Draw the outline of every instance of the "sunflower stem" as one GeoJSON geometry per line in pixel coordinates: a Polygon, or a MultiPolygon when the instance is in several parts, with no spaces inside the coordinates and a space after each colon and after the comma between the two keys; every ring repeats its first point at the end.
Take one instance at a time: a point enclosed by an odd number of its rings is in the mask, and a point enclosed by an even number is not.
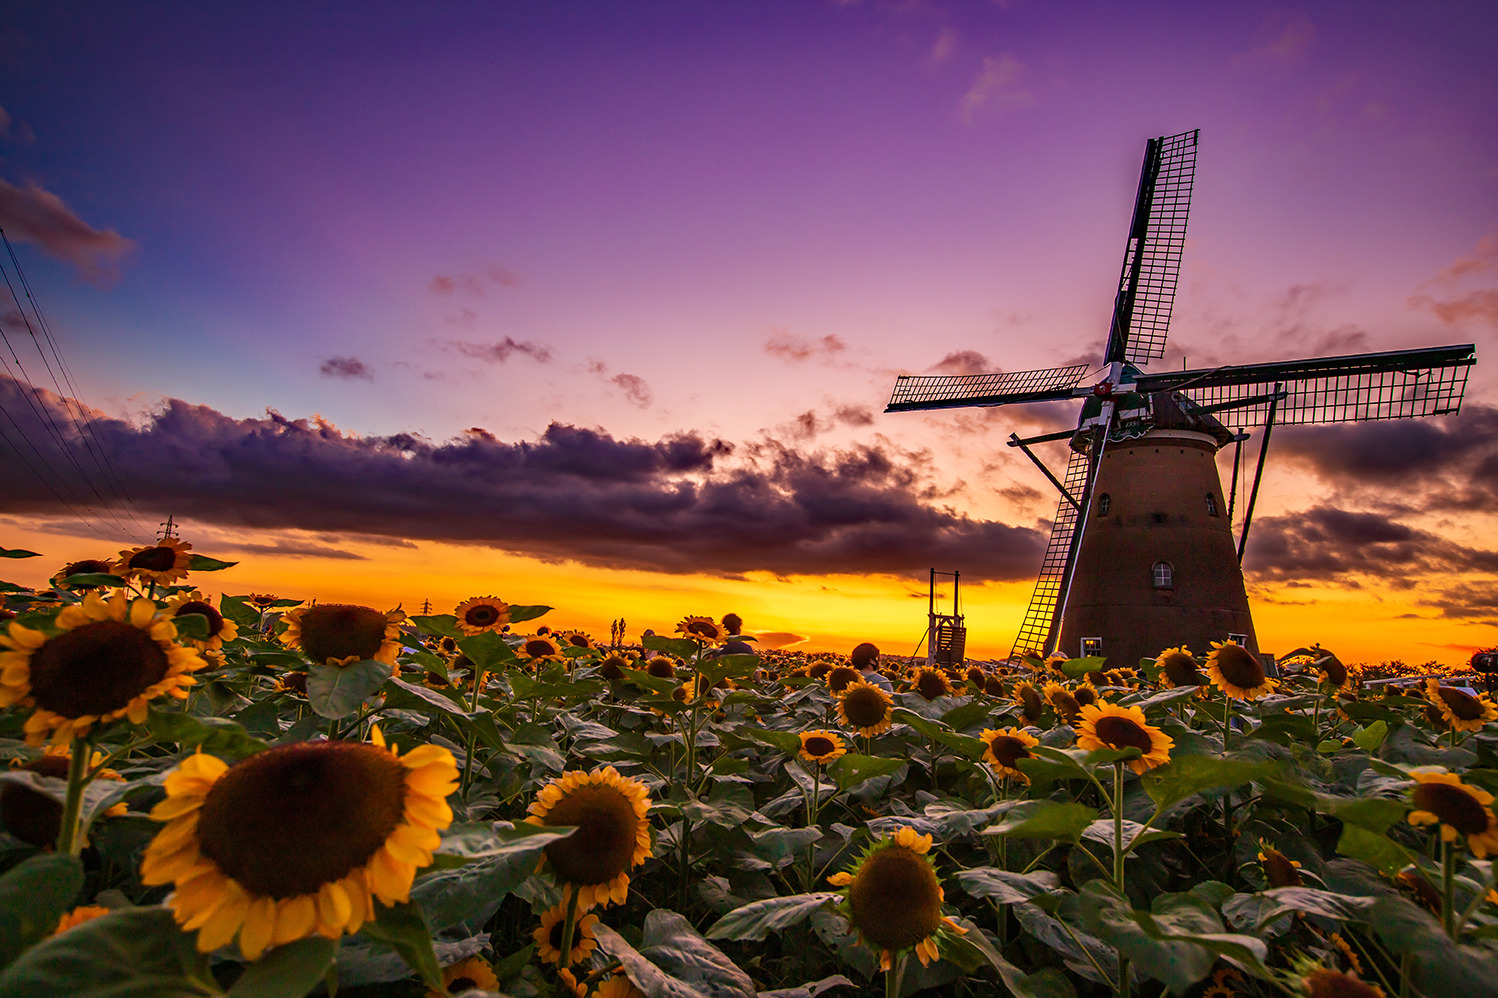
{"type": "Polygon", "coordinates": [[[91,741],[85,736],[75,735],[72,741],[66,794],[60,823],[57,846],[58,855],[80,855],[84,838],[78,834],[83,791],[87,783],[87,773],[91,751],[91,741]]]}
{"type": "Polygon", "coordinates": [[[576,884],[569,884],[568,900],[558,961],[559,969],[567,969],[570,964],[570,956],[575,931],[579,889],[576,884]]]}
{"type": "Polygon", "coordinates": [[[1114,839],[1114,878],[1116,886],[1122,895],[1125,891],[1125,857],[1123,843],[1123,813],[1122,809],[1123,791],[1123,761],[1116,761],[1113,765],[1114,770],[1113,807],[1114,839]]]}
{"type": "Polygon", "coordinates": [[[885,972],[885,992],[886,998],[898,998],[904,967],[904,954],[898,953],[892,955],[890,968],[885,972]]]}
{"type": "Polygon", "coordinates": [[[1457,937],[1454,902],[1455,872],[1455,852],[1443,836],[1441,840],[1442,882],[1442,925],[1448,937],[1455,941],[1457,937]]]}

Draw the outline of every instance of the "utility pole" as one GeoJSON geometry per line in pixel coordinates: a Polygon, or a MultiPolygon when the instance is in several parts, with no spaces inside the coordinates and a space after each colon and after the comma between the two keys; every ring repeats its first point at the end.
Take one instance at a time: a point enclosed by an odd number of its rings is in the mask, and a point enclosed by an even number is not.
{"type": "Polygon", "coordinates": [[[431,614],[431,605],[429,599],[424,599],[422,609],[422,615],[427,616],[431,614]]]}
{"type": "Polygon", "coordinates": [[[177,525],[174,520],[173,516],[169,514],[168,520],[159,524],[162,528],[159,540],[175,539],[177,537],[176,530],[177,525]]]}

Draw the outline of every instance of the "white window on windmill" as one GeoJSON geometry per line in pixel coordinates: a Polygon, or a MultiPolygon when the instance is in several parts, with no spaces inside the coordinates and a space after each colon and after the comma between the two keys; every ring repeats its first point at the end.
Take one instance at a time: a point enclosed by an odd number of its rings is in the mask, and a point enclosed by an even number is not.
{"type": "Polygon", "coordinates": [[[1102,637],[1090,637],[1081,639],[1081,648],[1080,646],[1081,657],[1102,656],[1102,645],[1103,641],[1102,637]]]}
{"type": "Polygon", "coordinates": [[[1097,516],[1104,517],[1108,516],[1111,508],[1111,496],[1107,493],[1101,493],[1098,498],[1098,509],[1097,516]]]}
{"type": "Polygon", "coordinates": [[[1235,633],[1229,632],[1228,636],[1228,640],[1241,646],[1246,647],[1248,643],[1248,638],[1247,634],[1241,633],[1235,633]]]}
{"type": "Polygon", "coordinates": [[[1218,504],[1216,498],[1212,493],[1208,492],[1205,497],[1208,516],[1215,517],[1219,516],[1218,504]]]}
{"type": "Polygon", "coordinates": [[[1154,587],[1158,589],[1168,589],[1173,588],[1173,567],[1169,562],[1159,561],[1152,566],[1153,580],[1154,587]]]}

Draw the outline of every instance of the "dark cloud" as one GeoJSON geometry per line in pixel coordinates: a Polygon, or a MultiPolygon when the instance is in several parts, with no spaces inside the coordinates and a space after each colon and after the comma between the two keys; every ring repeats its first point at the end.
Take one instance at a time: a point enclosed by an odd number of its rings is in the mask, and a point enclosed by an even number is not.
{"type": "Polygon", "coordinates": [[[1476,320],[1498,327],[1498,290],[1487,287],[1473,289],[1471,279],[1479,279],[1498,272],[1498,231],[1481,239],[1471,254],[1460,258],[1426,284],[1444,297],[1439,298],[1431,294],[1416,294],[1408,300],[1409,307],[1430,310],[1445,324],[1458,324],[1476,320]]]}
{"type": "Polygon", "coordinates": [[[1447,577],[1459,573],[1498,573],[1498,551],[1467,547],[1378,513],[1349,511],[1323,506],[1279,516],[1255,518],[1252,525],[1244,563],[1245,571],[1258,581],[1335,581],[1344,586],[1359,576],[1377,578],[1397,588],[1412,588],[1433,575],[1447,577]]]}
{"type": "MultiPolygon", "coordinates": [[[[296,530],[478,544],[557,561],[674,572],[810,574],[871,573],[920,576],[932,564],[955,564],[973,580],[1031,578],[1046,538],[1035,530],[975,520],[934,503],[920,463],[907,455],[865,446],[839,452],[802,453],[769,440],[744,449],[690,432],[648,441],[616,439],[605,432],[555,423],[536,441],[505,443],[474,431],[436,444],[417,436],[357,437],[319,418],[291,420],[271,410],[261,419],[234,419],[206,406],[171,399],[138,427],[96,412],[92,425],[135,503],[226,528],[296,530]]],[[[55,498],[8,449],[0,450],[0,512],[21,515],[63,514],[55,498]]],[[[27,414],[19,384],[0,375],[0,402],[13,414],[27,414]]],[[[66,459],[49,446],[47,434],[21,416],[21,428],[56,467],[66,459]]],[[[60,410],[63,401],[43,391],[44,403],[60,410]]]]}
{"type": "Polygon", "coordinates": [[[1478,290],[1465,293],[1443,300],[1438,300],[1429,295],[1413,295],[1409,300],[1410,307],[1430,309],[1444,324],[1460,324],[1474,319],[1498,327],[1498,290],[1478,290]]]}
{"type": "Polygon", "coordinates": [[[1468,402],[1459,414],[1451,416],[1284,428],[1274,437],[1269,458],[1287,460],[1307,468],[1342,494],[1370,493],[1370,499],[1390,508],[1492,510],[1498,481],[1498,407],[1468,402]]]}
{"type": "Polygon", "coordinates": [[[108,283],[118,279],[120,266],[136,244],[113,230],[99,230],[84,222],[57,196],[32,183],[22,189],[0,179],[0,227],[13,239],[37,245],[46,253],[72,264],[83,278],[94,283],[108,283]]]}
{"type": "Polygon", "coordinates": [[[527,341],[518,342],[508,336],[501,340],[489,343],[480,343],[465,341],[449,341],[447,347],[465,357],[485,363],[503,364],[516,354],[527,356],[540,363],[548,363],[554,358],[550,348],[527,341]]]}
{"type": "Polygon", "coordinates": [[[1462,619],[1467,622],[1498,624],[1498,581],[1490,580],[1456,582],[1434,588],[1429,594],[1416,601],[1418,605],[1438,609],[1443,617],[1462,619]]]}
{"type": "Polygon", "coordinates": [[[373,380],[373,371],[367,364],[355,357],[334,356],[323,361],[319,368],[321,375],[345,379],[356,379],[373,380]]]}
{"type": "Polygon", "coordinates": [[[999,368],[982,354],[973,350],[961,350],[950,353],[930,368],[935,373],[947,375],[978,375],[998,372],[999,368]]]}
{"type": "Polygon", "coordinates": [[[608,367],[604,362],[596,359],[590,359],[586,365],[588,372],[619,389],[630,403],[640,408],[648,408],[653,400],[653,395],[646,381],[637,375],[625,373],[610,374],[608,367]]]}
{"type": "Polygon", "coordinates": [[[791,362],[803,362],[814,358],[826,360],[846,350],[846,345],[839,337],[829,334],[817,340],[810,340],[791,334],[787,329],[772,329],[771,335],[764,345],[765,352],[772,356],[791,362]]]}

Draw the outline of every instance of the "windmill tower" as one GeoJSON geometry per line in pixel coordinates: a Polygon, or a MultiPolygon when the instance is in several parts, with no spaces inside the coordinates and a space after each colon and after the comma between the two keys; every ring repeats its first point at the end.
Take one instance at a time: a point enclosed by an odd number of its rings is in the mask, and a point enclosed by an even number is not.
{"type": "Polygon", "coordinates": [[[1061,493],[1041,571],[1012,653],[1101,654],[1113,665],[1133,665],[1167,647],[1183,644],[1199,653],[1230,637],[1258,652],[1241,564],[1272,427],[1456,414],[1476,352],[1466,345],[1146,374],[1142,366],[1163,356],[1184,245],[1199,130],[1148,140],[1099,380],[1083,386],[1089,365],[984,375],[899,377],[886,413],[1082,399],[1077,429],[1008,441],[1032,460],[1061,493]],[[1242,443],[1255,428],[1262,428],[1257,466],[1237,541],[1232,532],[1242,443]],[[1030,449],[1031,444],[1068,439],[1070,462],[1059,480],[1030,449]],[[1234,445],[1233,484],[1225,496],[1215,457],[1229,443],[1234,445]]]}

